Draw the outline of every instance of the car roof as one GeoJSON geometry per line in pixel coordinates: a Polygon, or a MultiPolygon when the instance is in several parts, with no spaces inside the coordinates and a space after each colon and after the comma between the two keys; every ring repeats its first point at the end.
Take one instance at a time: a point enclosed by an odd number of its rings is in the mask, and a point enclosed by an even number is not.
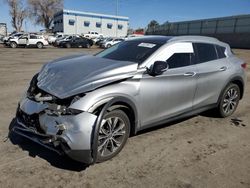
{"type": "Polygon", "coordinates": [[[141,42],[154,43],[163,44],[165,43],[173,37],[169,36],[149,36],[151,35],[148,36],[134,37],[130,39],[127,40],[130,41],[136,41],[141,42]]]}
{"type": "Polygon", "coordinates": [[[196,36],[192,35],[184,36],[167,36],[154,35],[150,35],[146,36],[139,37],[133,38],[128,40],[144,42],[155,43],[163,44],[169,42],[186,42],[184,41],[199,42],[210,43],[222,45],[222,42],[217,39],[212,37],[202,36],[196,36]]]}

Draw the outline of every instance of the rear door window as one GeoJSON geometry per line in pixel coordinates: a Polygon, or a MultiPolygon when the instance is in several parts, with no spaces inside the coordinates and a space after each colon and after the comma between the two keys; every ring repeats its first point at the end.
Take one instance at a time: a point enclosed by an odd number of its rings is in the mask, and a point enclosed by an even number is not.
{"type": "Polygon", "coordinates": [[[30,39],[37,39],[37,36],[33,35],[30,35],[30,39]]]}
{"type": "Polygon", "coordinates": [[[212,44],[202,43],[195,43],[195,45],[197,53],[199,59],[199,63],[202,63],[210,61],[215,60],[217,59],[217,55],[215,47],[216,46],[212,44]]]}

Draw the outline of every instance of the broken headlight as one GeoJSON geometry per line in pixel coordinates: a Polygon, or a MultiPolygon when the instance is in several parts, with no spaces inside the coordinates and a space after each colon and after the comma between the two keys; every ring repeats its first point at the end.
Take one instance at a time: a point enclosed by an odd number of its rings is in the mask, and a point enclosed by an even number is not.
{"type": "Polygon", "coordinates": [[[76,115],[82,113],[83,111],[75,109],[69,108],[65,106],[54,104],[48,104],[48,108],[44,111],[49,115],[57,115],[55,116],[64,115],[76,115]]]}

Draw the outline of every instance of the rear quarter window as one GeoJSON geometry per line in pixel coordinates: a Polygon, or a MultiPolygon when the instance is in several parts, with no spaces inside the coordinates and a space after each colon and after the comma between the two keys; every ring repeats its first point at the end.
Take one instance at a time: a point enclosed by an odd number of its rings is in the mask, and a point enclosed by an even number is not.
{"type": "Polygon", "coordinates": [[[219,59],[224,58],[226,57],[225,52],[226,48],[221,46],[216,45],[216,48],[218,56],[219,59]]]}
{"type": "Polygon", "coordinates": [[[210,61],[215,60],[217,59],[217,55],[215,45],[211,44],[203,43],[195,43],[196,53],[198,57],[199,60],[198,63],[202,63],[210,61]]]}

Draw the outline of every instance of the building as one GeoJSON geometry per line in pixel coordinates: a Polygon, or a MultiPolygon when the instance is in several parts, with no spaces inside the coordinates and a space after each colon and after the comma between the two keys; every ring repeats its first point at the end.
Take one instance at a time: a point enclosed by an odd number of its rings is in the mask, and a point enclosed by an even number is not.
{"type": "Polygon", "coordinates": [[[146,34],[151,35],[166,35],[170,36],[187,35],[194,35],[211,36],[219,39],[220,40],[230,44],[231,47],[240,48],[250,48],[250,14],[248,15],[241,15],[225,17],[207,19],[178,22],[167,22],[164,24],[150,28],[148,28],[146,34]]]}
{"type": "Polygon", "coordinates": [[[0,35],[6,36],[7,34],[7,24],[5,23],[0,23],[0,35]]]}
{"type": "Polygon", "coordinates": [[[84,34],[89,32],[90,31],[94,31],[104,35],[104,37],[123,37],[127,35],[128,26],[129,22],[129,18],[128,17],[109,15],[86,12],[82,12],[69,10],[62,10],[60,11],[54,15],[54,25],[53,32],[61,32],[67,34],[84,34]]]}

